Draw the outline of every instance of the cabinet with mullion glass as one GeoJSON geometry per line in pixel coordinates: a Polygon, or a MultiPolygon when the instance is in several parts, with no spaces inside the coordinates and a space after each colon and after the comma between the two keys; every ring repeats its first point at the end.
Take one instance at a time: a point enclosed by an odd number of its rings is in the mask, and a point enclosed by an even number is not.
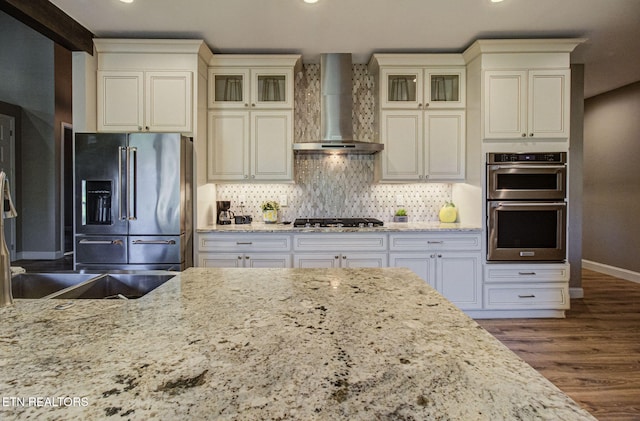
{"type": "Polygon", "coordinates": [[[293,68],[242,68],[212,67],[209,71],[209,108],[242,108],[247,109],[270,108],[291,108],[293,104],[293,68]]]}

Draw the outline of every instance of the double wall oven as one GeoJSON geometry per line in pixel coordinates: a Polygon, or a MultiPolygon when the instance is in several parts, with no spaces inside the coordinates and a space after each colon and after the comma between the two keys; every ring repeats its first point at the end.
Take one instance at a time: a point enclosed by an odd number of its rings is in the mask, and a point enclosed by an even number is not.
{"type": "Polygon", "coordinates": [[[555,153],[488,153],[487,158],[487,228],[488,232],[487,261],[564,261],[566,256],[567,206],[566,179],[567,175],[566,160],[566,152],[555,153]]]}

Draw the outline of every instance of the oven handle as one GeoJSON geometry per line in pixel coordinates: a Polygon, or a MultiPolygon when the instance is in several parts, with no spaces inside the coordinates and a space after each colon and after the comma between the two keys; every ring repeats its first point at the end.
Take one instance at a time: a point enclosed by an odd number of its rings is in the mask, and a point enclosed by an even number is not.
{"type": "Polygon", "coordinates": [[[490,168],[491,170],[510,169],[564,169],[567,167],[564,165],[491,165],[490,168]]]}
{"type": "Polygon", "coordinates": [[[515,203],[509,202],[491,202],[491,207],[495,208],[496,207],[540,207],[557,206],[561,206],[565,207],[568,205],[564,202],[513,202],[515,203]]]}

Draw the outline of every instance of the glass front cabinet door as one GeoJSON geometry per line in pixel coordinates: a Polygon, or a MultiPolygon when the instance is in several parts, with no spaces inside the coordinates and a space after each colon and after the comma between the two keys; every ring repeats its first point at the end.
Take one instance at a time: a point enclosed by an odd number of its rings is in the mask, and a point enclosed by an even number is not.
{"type": "Polygon", "coordinates": [[[466,103],[465,96],[465,68],[457,69],[429,69],[425,70],[425,79],[427,82],[424,87],[425,91],[424,97],[425,99],[424,107],[429,109],[438,108],[464,108],[466,103]]]}
{"type": "Polygon", "coordinates": [[[414,109],[451,108],[465,108],[465,68],[444,69],[404,68],[388,68],[381,71],[381,91],[382,95],[381,108],[414,109]]]}
{"type": "Polygon", "coordinates": [[[249,92],[249,70],[241,68],[236,69],[230,68],[219,69],[213,68],[209,70],[209,108],[248,108],[250,99],[249,92]]]}
{"type": "Polygon", "coordinates": [[[422,107],[423,83],[423,70],[415,68],[396,68],[392,69],[383,69],[381,73],[381,104],[382,108],[418,109],[422,107]]]}
{"type": "Polygon", "coordinates": [[[264,108],[268,109],[277,108],[293,108],[293,88],[294,84],[293,77],[293,70],[284,68],[256,68],[251,70],[252,80],[251,99],[251,106],[257,108],[264,108]]]}
{"type": "Polygon", "coordinates": [[[262,108],[266,109],[281,108],[293,108],[293,70],[284,68],[226,68],[210,68],[209,73],[209,108],[240,108],[247,109],[262,108]]]}

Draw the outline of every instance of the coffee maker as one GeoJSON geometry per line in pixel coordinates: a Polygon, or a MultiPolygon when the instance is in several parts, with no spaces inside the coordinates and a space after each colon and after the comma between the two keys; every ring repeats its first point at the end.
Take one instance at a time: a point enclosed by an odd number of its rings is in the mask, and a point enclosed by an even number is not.
{"type": "Polygon", "coordinates": [[[222,225],[232,224],[231,223],[234,217],[232,212],[230,211],[230,207],[231,201],[216,201],[216,214],[217,216],[216,223],[222,225]]]}

